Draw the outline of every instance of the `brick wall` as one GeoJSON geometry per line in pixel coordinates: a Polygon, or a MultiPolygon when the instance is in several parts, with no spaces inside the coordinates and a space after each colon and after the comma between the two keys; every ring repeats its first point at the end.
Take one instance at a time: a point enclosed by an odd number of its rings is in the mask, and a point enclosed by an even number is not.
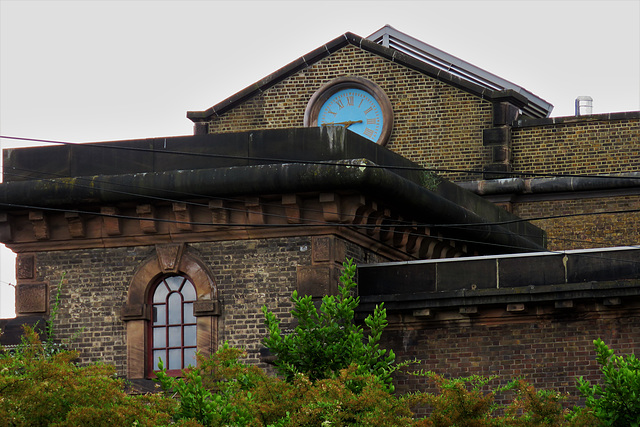
{"type": "MultiPolygon", "coordinates": [[[[491,103],[419,73],[349,45],[341,50],[269,89],[220,117],[215,117],[209,126],[209,133],[244,131],[255,129],[297,127],[303,126],[304,111],[310,98],[322,85],[335,78],[348,75],[360,76],[375,82],[386,92],[392,104],[395,116],[393,133],[387,147],[409,159],[425,166],[480,170],[488,160],[489,152],[482,146],[482,130],[492,125],[492,107],[491,103]]],[[[451,179],[461,178],[470,179],[479,177],[448,172],[447,177],[451,179]]]]}
{"type": "MultiPolygon", "coordinates": [[[[411,369],[422,369],[449,377],[460,377],[472,375],[499,376],[493,384],[503,385],[509,380],[520,376],[538,388],[553,389],[570,395],[567,403],[570,408],[580,400],[575,385],[576,377],[583,376],[592,382],[599,380],[600,376],[595,358],[593,339],[600,338],[619,355],[640,354],[640,308],[600,313],[591,307],[592,313],[571,313],[522,318],[489,318],[435,325],[427,324],[408,326],[404,329],[388,330],[383,333],[384,345],[393,347],[399,360],[410,360],[417,358],[420,362],[411,369]]],[[[398,374],[396,378],[397,391],[403,392],[414,390],[434,390],[432,384],[420,377],[398,374]]]]}
{"type": "MultiPolygon", "coordinates": [[[[61,303],[55,322],[57,338],[70,342],[71,348],[79,350],[82,363],[101,361],[114,365],[120,374],[126,373],[126,327],[121,317],[121,310],[126,301],[129,284],[138,266],[155,254],[155,246],[46,252],[36,254],[36,280],[49,282],[49,303],[52,308],[56,297],[55,289],[64,271],[65,277],[60,296],[61,303]]],[[[298,266],[312,265],[313,246],[311,237],[296,237],[196,243],[189,246],[189,251],[203,261],[213,273],[222,307],[218,325],[218,342],[228,341],[231,345],[247,350],[250,363],[258,363],[261,341],[266,335],[261,308],[264,304],[282,320],[282,328],[290,327],[291,294],[297,287],[298,266]]],[[[335,245],[345,246],[339,252],[353,258],[357,262],[378,262],[386,260],[358,246],[337,237],[335,245]]]]}
{"type": "Polygon", "coordinates": [[[534,173],[567,174],[604,174],[640,171],[640,119],[609,120],[607,115],[581,117],[556,120],[556,123],[525,127],[513,127],[512,132],[513,166],[515,171],[534,173]]]}
{"type": "Polygon", "coordinates": [[[610,196],[602,195],[598,197],[565,199],[555,200],[538,200],[513,204],[513,213],[525,219],[572,214],[586,214],[593,213],[593,215],[575,216],[560,218],[553,218],[531,221],[537,226],[545,230],[548,238],[548,250],[561,250],[632,245],[637,245],[640,240],[640,212],[601,214],[601,212],[610,212],[630,210],[640,210],[640,195],[610,196]]]}
{"type": "Polygon", "coordinates": [[[38,280],[49,282],[49,307],[53,307],[57,286],[63,274],[65,274],[60,296],[60,307],[55,320],[56,338],[69,342],[71,347],[80,352],[80,360],[85,363],[100,361],[114,365],[119,373],[124,374],[126,367],[126,343],[125,326],[120,317],[120,311],[125,302],[129,283],[136,267],[151,255],[153,247],[131,247],[127,248],[99,249],[47,252],[36,253],[36,276],[38,280]]]}

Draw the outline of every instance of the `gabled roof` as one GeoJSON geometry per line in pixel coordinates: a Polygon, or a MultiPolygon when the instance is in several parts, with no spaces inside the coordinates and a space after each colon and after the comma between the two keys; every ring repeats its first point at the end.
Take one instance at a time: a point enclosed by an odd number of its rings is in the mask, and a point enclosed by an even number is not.
{"type": "Polygon", "coordinates": [[[523,108],[524,113],[529,116],[538,118],[547,117],[553,109],[552,105],[523,88],[445,52],[395,29],[391,25],[387,25],[366,38],[386,47],[390,47],[465,80],[495,91],[512,90],[525,96],[530,102],[523,108]]]}
{"type": "Polygon", "coordinates": [[[208,121],[213,117],[222,115],[230,110],[300,71],[309,67],[348,45],[352,45],[419,72],[490,101],[508,101],[521,108],[525,115],[537,118],[548,117],[553,106],[520,87],[450,55],[396,30],[392,27],[386,26],[366,38],[348,32],[324,45],[297,59],[268,76],[204,111],[188,111],[186,117],[195,122],[208,121]]]}

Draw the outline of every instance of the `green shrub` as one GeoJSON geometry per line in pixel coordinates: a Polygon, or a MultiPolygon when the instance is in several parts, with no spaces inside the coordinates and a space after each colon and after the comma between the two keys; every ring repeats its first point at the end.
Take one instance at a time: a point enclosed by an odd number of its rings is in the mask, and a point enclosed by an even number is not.
{"type": "Polygon", "coordinates": [[[578,380],[578,390],[586,399],[586,404],[593,414],[603,425],[610,426],[640,427],[640,360],[632,354],[625,357],[615,355],[600,338],[594,342],[597,355],[596,359],[600,366],[600,370],[603,375],[603,385],[592,385],[581,376],[578,380]]]}
{"type": "Polygon", "coordinates": [[[585,418],[572,423],[565,419],[565,411],[562,404],[566,397],[557,392],[548,390],[537,390],[529,383],[521,379],[513,380],[502,386],[491,386],[497,376],[487,377],[475,375],[459,378],[446,378],[432,372],[418,371],[409,374],[420,376],[425,376],[437,386],[438,393],[414,393],[413,398],[414,402],[423,403],[430,411],[430,415],[425,419],[426,425],[435,427],[458,426],[486,427],[491,426],[509,427],[526,426],[584,426],[592,424],[580,424],[585,418]],[[496,395],[504,398],[511,397],[506,404],[496,403],[496,395]]]}
{"type": "Polygon", "coordinates": [[[0,352],[0,418],[7,426],[90,426],[145,425],[152,426],[164,424],[170,421],[173,401],[160,399],[156,396],[131,396],[124,393],[124,382],[114,377],[114,367],[103,364],[95,364],[83,367],[78,366],[73,362],[77,357],[77,353],[61,350],[50,352],[46,344],[41,342],[39,336],[31,328],[25,328],[23,343],[17,350],[10,352],[0,352]]]}
{"type": "Polygon", "coordinates": [[[183,378],[170,378],[163,370],[157,374],[158,380],[168,395],[174,395],[180,403],[173,416],[176,421],[193,425],[220,426],[261,426],[284,427],[333,425],[340,426],[407,426],[419,425],[412,417],[409,398],[398,398],[387,391],[384,385],[374,375],[357,375],[355,366],[338,372],[333,378],[311,381],[305,374],[296,374],[289,382],[270,376],[255,366],[248,366],[238,360],[246,354],[226,345],[209,358],[199,357],[198,367],[185,369],[183,378]],[[352,383],[360,384],[357,393],[352,390],[352,383]]]}
{"type": "Polygon", "coordinates": [[[256,367],[249,367],[242,364],[237,359],[242,353],[239,349],[230,348],[226,342],[222,348],[209,358],[204,358],[198,354],[198,366],[184,369],[182,378],[175,378],[167,375],[162,362],[159,362],[160,371],[156,373],[158,382],[169,395],[177,397],[179,403],[174,414],[175,420],[194,420],[206,426],[215,425],[247,425],[250,419],[250,415],[245,405],[240,405],[233,401],[243,394],[246,401],[252,398],[250,389],[254,386],[255,377],[259,377],[261,373],[256,367]]]}
{"type": "Polygon", "coordinates": [[[277,357],[275,363],[277,370],[290,382],[297,373],[304,373],[313,381],[332,377],[352,365],[356,365],[358,374],[370,373],[379,379],[391,390],[391,374],[394,370],[395,356],[393,352],[381,349],[379,344],[382,333],[387,324],[386,311],[382,306],[376,307],[373,314],[364,319],[370,331],[366,338],[362,327],[354,323],[354,311],[359,304],[359,298],[353,296],[352,292],[357,285],[354,281],[356,267],[350,259],[343,264],[344,269],[341,278],[337,296],[324,296],[318,311],[310,295],[300,297],[294,290],[291,301],[295,304],[291,314],[298,321],[293,334],[284,335],[280,328],[280,321],[266,306],[262,307],[269,336],[264,341],[265,346],[277,357]]]}

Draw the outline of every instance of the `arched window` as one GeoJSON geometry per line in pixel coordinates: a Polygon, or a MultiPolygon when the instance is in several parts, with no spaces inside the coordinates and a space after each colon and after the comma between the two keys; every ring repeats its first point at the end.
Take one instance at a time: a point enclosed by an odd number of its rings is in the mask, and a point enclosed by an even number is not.
{"type": "Polygon", "coordinates": [[[160,358],[169,374],[179,374],[182,369],[196,364],[197,338],[197,320],[194,314],[194,303],[197,299],[195,286],[187,277],[179,275],[168,275],[161,278],[151,293],[152,319],[150,323],[150,357],[149,364],[151,372],[157,371],[160,358]]]}
{"type": "Polygon", "coordinates": [[[214,353],[217,347],[217,319],[220,314],[220,307],[217,297],[217,287],[212,273],[201,259],[190,252],[185,245],[178,244],[156,245],[156,253],[140,264],[133,274],[127,294],[127,300],[122,310],[122,318],[126,325],[127,355],[127,378],[132,379],[153,378],[159,356],[170,373],[179,374],[181,368],[194,363],[194,356],[197,351],[205,357],[214,353]]]}

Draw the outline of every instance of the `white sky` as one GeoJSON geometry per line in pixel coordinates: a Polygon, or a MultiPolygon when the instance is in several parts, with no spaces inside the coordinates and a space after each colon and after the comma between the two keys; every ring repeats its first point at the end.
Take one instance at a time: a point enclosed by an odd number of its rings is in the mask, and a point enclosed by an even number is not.
{"type": "MultiPolygon", "coordinates": [[[[207,109],[288,63],[348,31],[366,37],[386,24],[529,90],[555,106],[552,116],[573,115],[575,97],[589,94],[594,100],[594,113],[640,110],[640,0],[620,1],[330,1],[108,1],[0,1],[0,135],[76,142],[99,141],[192,134],[192,124],[186,117],[186,111],[207,109]]],[[[14,260],[13,253],[0,245],[0,317],[13,316],[14,260]]],[[[0,149],[17,146],[12,140],[0,139],[0,149]]]]}

